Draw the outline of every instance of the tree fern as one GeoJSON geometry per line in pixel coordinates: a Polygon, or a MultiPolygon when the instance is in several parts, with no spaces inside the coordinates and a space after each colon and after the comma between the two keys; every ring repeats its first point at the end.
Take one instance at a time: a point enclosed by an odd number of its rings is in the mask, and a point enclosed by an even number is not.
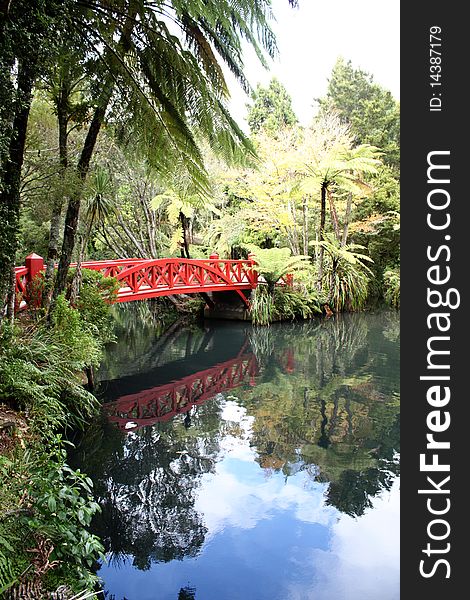
{"type": "Polygon", "coordinates": [[[288,274],[298,271],[304,270],[310,260],[310,256],[302,255],[292,256],[290,248],[280,248],[262,249],[252,244],[246,244],[245,247],[254,255],[254,259],[256,263],[253,269],[260,274],[267,284],[269,289],[273,291],[276,283],[283,277],[288,274]]]}
{"type": "Polygon", "coordinates": [[[196,182],[202,183],[204,173],[203,162],[197,139],[200,135],[217,151],[229,158],[235,157],[241,148],[254,152],[251,143],[231,117],[227,109],[228,90],[220,63],[225,63],[245,89],[249,92],[249,85],[245,78],[242,51],[242,39],[246,39],[264,64],[266,54],[274,56],[277,51],[275,39],[268,22],[272,15],[269,0],[221,0],[215,3],[198,2],[193,0],[172,0],[169,4],[160,0],[150,3],[138,0],[132,3],[132,10],[119,2],[88,2],[84,0],[70,16],[78,42],[96,59],[89,62],[95,70],[111,73],[116,91],[115,100],[121,107],[117,121],[124,127],[132,121],[144,125],[143,129],[152,134],[150,139],[145,133],[139,138],[146,150],[159,167],[166,170],[177,155],[196,182]],[[127,31],[124,41],[120,34],[127,31]]]}
{"type": "Polygon", "coordinates": [[[374,262],[370,257],[360,251],[365,249],[363,245],[353,244],[342,246],[340,241],[332,233],[327,233],[321,242],[311,242],[311,245],[319,246],[324,249],[329,258],[326,264],[321,287],[327,292],[327,302],[336,310],[358,310],[364,306],[368,295],[368,284],[373,273],[366,263],[374,262]]]}

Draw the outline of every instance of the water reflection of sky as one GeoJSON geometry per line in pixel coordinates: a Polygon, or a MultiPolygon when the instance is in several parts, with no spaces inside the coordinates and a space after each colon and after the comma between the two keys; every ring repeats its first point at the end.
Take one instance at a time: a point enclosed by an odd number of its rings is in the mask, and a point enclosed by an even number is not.
{"type": "Polygon", "coordinates": [[[130,559],[118,568],[114,565],[103,566],[99,573],[106,580],[106,589],[119,600],[177,600],[180,589],[186,587],[195,589],[195,600],[378,600],[396,600],[399,596],[398,554],[399,550],[399,524],[398,479],[391,488],[372,500],[373,506],[361,518],[352,518],[323,503],[328,484],[314,481],[306,471],[300,470],[287,478],[281,473],[262,469],[255,460],[256,452],[250,445],[252,418],[234,402],[228,400],[222,412],[222,420],[228,424],[236,423],[243,433],[233,438],[229,433],[221,441],[219,458],[214,472],[203,474],[195,499],[195,510],[203,516],[208,532],[198,557],[163,563],[153,563],[148,571],[140,571],[134,568],[130,559]]]}

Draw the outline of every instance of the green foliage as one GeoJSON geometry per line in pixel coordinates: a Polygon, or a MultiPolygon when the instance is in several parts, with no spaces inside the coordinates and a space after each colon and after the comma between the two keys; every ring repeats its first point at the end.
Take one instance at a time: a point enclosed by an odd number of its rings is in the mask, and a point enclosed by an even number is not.
{"type": "MultiPolygon", "coordinates": [[[[333,146],[326,152],[322,152],[316,155],[312,152],[305,156],[305,165],[299,169],[299,174],[302,178],[302,188],[305,193],[318,193],[323,185],[330,190],[348,192],[359,197],[367,196],[371,190],[363,176],[377,173],[378,169],[381,165],[380,152],[377,147],[366,144],[359,145],[353,148],[349,147],[347,138],[343,140],[331,140],[333,146]]],[[[308,152],[309,141],[304,152],[308,152]]]]}
{"type": "Polygon", "coordinates": [[[173,229],[173,234],[170,239],[169,252],[173,254],[183,245],[186,233],[184,224],[190,219],[194,218],[197,212],[204,210],[220,216],[220,211],[206,198],[198,194],[190,182],[178,181],[175,184],[179,186],[175,189],[169,188],[163,193],[156,195],[152,200],[150,204],[152,210],[156,211],[163,208],[173,229]]]}
{"type": "Polygon", "coordinates": [[[89,269],[83,269],[82,274],[82,284],[80,290],[80,294],[75,308],[78,310],[82,323],[86,328],[101,345],[114,340],[113,328],[114,324],[110,309],[110,306],[116,298],[119,287],[117,280],[112,277],[106,277],[98,271],[93,271],[89,269]]]}
{"type": "Polygon", "coordinates": [[[93,515],[100,509],[92,497],[92,481],[81,472],[72,470],[66,463],[66,453],[60,436],[50,437],[48,450],[30,440],[25,449],[17,447],[11,458],[0,457],[0,473],[1,489],[9,488],[9,496],[6,502],[4,493],[0,494],[3,511],[0,520],[0,588],[17,582],[20,576],[33,577],[36,568],[43,568],[46,579],[54,573],[54,580],[73,582],[77,589],[92,588],[98,579],[88,571],[98,557],[103,558],[103,547],[97,538],[86,531],[93,515]],[[40,564],[33,567],[31,547],[37,543],[39,561],[44,556],[51,565],[40,564]],[[10,566],[9,571],[2,569],[2,554],[10,566]],[[41,550],[47,550],[46,554],[41,555],[41,550]]]}
{"type": "Polygon", "coordinates": [[[94,225],[104,223],[116,210],[114,199],[115,192],[114,181],[109,171],[101,166],[98,166],[93,172],[87,187],[86,210],[85,218],[88,228],[89,233],[94,225]]]}
{"type": "Polygon", "coordinates": [[[384,280],[384,298],[387,303],[394,308],[399,309],[400,307],[400,277],[399,268],[385,270],[383,278],[384,280]]]}
{"type": "Polygon", "coordinates": [[[359,263],[354,264],[343,261],[334,272],[331,273],[329,283],[330,287],[329,292],[329,296],[331,299],[332,308],[337,311],[345,311],[343,310],[355,311],[364,307],[368,297],[368,288],[369,278],[363,266],[359,263]]]}
{"type": "Polygon", "coordinates": [[[288,126],[296,125],[298,121],[292,107],[292,100],[284,86],[276,78],[272,78],[267,88],[262,87],[259,83],[256,89],[252,94],[253,105],[248,105],[248,114],[247,121],[252,133],[257,133],[262,130],[271,135],[275,136],[277,132],[288,126]]]}
{"type": "Polygon", "coordinates": [[[57,299],[53,310],[51,313],[51,322],[53,326],[54,337],[63,347],[68,349],[70,366],[77,371],[82,370],[88,366],[98,365],[101,354],[101,350],[99,340],[94,338],[89,330],[93,327],[90,323],[86,323],[79,312],[70,306],[64,295],[60,295],[57,299]]]}
{"type": "MultiPolygon", "coordinates": [[[[13,541],[17,541],[16,537],[12,538],[8,531],[5,531],[2,523],[0,523],[0,596],[18,581],[18,576],[21,574],[14,563],[11,559],[11,556],[14,552],[13,541]]],[[[1,461],[0,464],[0,471],[3,471],[2,466],[1,461]]],[[[0,455],[0,460],[3,458],[0,455]]],[[[2,479],[1,474],[0,479],[2,479]]]]}
{"type": "Polygon", "coordinates": [[[377,189],[372,196],[364,201],[354,214],[350,229],[354,241],[367,247],[368,253],[374,261],[374,294],[381,297],[384,291],[383,286],[383,273],[392,265],[398,264],[400,255],[400,225],[399,202],[399,186],[398,181],[390,178],[390,173],[381,175],[373,186],[377,189]]]}
{"type": "Polygon", "coordinates": [[[257,271],[267,284],[268,289],[272,292],[276,283],[286,275],[305,270],[311,257],[304,255],[292,256],[290,248],[275,248],[263,249],[251,244],[246,244],[245,248],[249,250],[254,255],[254,259],[256,263],[253,269],[257,271]]]}
{"type": "Polygon", "coordinates": [[[42,0],[32,3],[27,0],[19,0],[14,2],[3,2],[0,22],[0,214],[0,321],[3,316],[4,303],[9,290],[9,280],[16,256],[20,208],[20,174],[24,151],[24,142],[33,85],[41,70],[56,55],[60,27],[71,3],[54,0],[42,0]]]}
{"type": "Polygon", "coordinates": [[[0,401],[13,408],[23,410],[32,421],[32,427],[39,436],[47,440],[53,431],[60,427],[73,426],[82,426],[97,410],[98,403],[95,397],[84,389],[76,370],[90,364],[90,359],[99,355],[99,348],[91,335],[80,330],[80,326],[76,311],[69,308],[64,299],[60,297],[55,317],[55,325],[52,329],[41,327],[26,331],[13,330],[5,325],[0,331],[0,401]],[[66,330],[61,332],[57,328],[59,322],[67,325],[66,330]]]}
{"type": "Polygon", "coordinates": [[[28,420],[28,436],[13,448],[11,456],[0,457],[0,547],[0,589],[10,587],[37,575],[42,576],[42,583],[54,590],[59,583],[67,582],[76,591],[93,588],[97,579],[89,570],[97,557],[102,556],[103,547],[97,538],[86,530],[98,506],[92,498],[91,481],[83,474],[67,467],[65,449],[57,431],[72,427],[83,427],[97,411],[99,404],[96,398],[84,388],[79,372],[86,367],[99,364],[103,343],[112,339],[109,302],[116,293],[116,281],[112,278],[105,278],[99,273],[85,270],[83,284],[77,308],[72,308],[63,295],[59,296],[51,313],[51,325],[40,322],[29,328],[15,328],[5,325],[0,328],[0,402],[14,409],[23,411],[28,420]]]}
{"type": "Polygon", "coordinates": [[[317,295],[314,293],[306,294],[304,290],[296,289],[285,286],[277,286],[274,291],[270,291],[267,286],[259,285],[253,292],[251,297],[250,312],[253,324],[258,325],[268,325],[273,322],[279,320],[285,320],[308,319],[321,312],[317,295]]]}
{"type": "Polygon", "coordinates": [[[259,285],[254,291],[251,296],[250,310],[252,321],[254,325],[268,325],[278,317],[275,305],[273,294],[268,291],[267,287],[259,285]]]}
{"type": "Polygon", "coordinates": [[[225,63],[246,90],[250,89],[243,70],[241,39],[247,40],[261,61],[265,62],[264,51],[273,56],[276,51],[275,39],[268,23],[270,2],[246,0],[239,2],[206,3],[172,0],[164,10],[159,3],[133,2],[116,12],[113,6],[106,3],[90,7],[85,21],[79,10],[72,15],[74,27],[88,42],[86,52],[94,62],[94,71],[101,74],[101,88],[96,80],[92,84],[105,94],[118,81],[112,102],[112,116],[121,143],[132,143],[139,156],[146,156],[150,164],[169,176],[176,171],[185,172],[200,191],[207,190],[207,180],[200,143],[202,139],[227,160],[234,160],[247,150],[253,152],[250,142],[230,116],[226,104],[228,90],[221,64],[225,63]],[[170,32],[166,17],[167,8],[171,13],[172,27],[170,32]]]}
{"type": "Polygon", "coordinates": [[[323,289],[327,290],[328,296],[328,302],[334,310],[339,311],[349,310],[354,311],[363,307],[368,297],[368,284],[373,271],[364,262],[373,262],[370,257],[357,251],[365,248],[357,244],[349,244],[344,246],[331,234],[325,234],[325,241],[312,243],[324,248],[329,258],[325,266],[323,285],[323,289]]]}
{"type": "Polygon", "coordinates": [[[279,315],[282,320],[308,319],[313,317],[317,313],[321,313],[320,305],[317,294],[314,291],[306,295],[305,290],[282,286],[275,289],[274,298],[275,307],[279,315]]]}
{"type": "Polygon", "coordinates": [[[334,67],[330,78],[326,97],[318,101],[322,110],[335,110],[346,121],[351,124],[352,131],[358,144],[370,144],[381,148],[385,155],[385,161],[396,169],[399,169],[399,105],[393,97],[391,93],[373,81],[373,77],[360,69],[355,69],[349,61],[339,58],[334,67]]]}
{"type": "Polygon", "coordinates": [[[19,228],[19,233],[17,257],[17,264],[24,264],[25,257],[30,253],[32,248],[38,254],[46,257],[49,234],[49,223],[40,219],[32,210],[25,209],[20,215],[19,228]]]}
{"type": "Polygon", "coordinates": [[[39,574],[46,579],[56,572],[59,580],[70,582],[79,590],[94,585],[96,578],[89,573],[90,565],[103,550],[98,539],[88,533],[87,528],[98,507],[91,497],[91,482],[82,473],[72,471],[65,462],[66,455],[62,440],[56,431],[71,427],[83,427],[98,410],[99,404],[95,397],[84,388],[78,370],[98,360],[100,353],[100,341],[93,338],[90,328],[78,310],[72,309],[61,295],[52,314],[52,326],[38,323],[28,329],[13,328],[4,324],[0,330],[0,403],[24,412],[27,422],[19,439],[8,456],[0,456],[0,588],[16,584],[34,575],[34,569],[44,568],[39,574]],[[4,563],[12,565],[9,571],[3,567],[4,563]]]}

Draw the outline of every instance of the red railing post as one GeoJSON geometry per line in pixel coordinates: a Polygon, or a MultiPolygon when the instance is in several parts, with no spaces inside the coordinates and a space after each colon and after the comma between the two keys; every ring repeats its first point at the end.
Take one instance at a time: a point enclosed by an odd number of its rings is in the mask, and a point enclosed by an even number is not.
{"type": "Polygon", "coordinates": [[[249,272],[250,274],[250,281],[253,287],[257,287],[258,283],[258,272],[253,269],[252,268],[256,265],[255,256],[255,255],[251,253],[247,255],[250,262],[250,267],[251,267],[249,272]]]}
{"type": "MultiPolygon", "coordinates": [[[[209,266],[214,268],[217,269],[221,270],[219,261],[220,259],[219,254],[215,252],[213,252],[209,257],[210,260],[215,261],[209,263],[209,266]]],[[[208,272],[207,276],[210,282],[211,276],[208,272]]]]}
{"type": "Polygon", "coordinates": [[[26,257],[25,262],[25,266],[28,268],[27,279],[28,284],[32,282],[35,277],[40,273],[41,273],[44,267],[44,261],[42,257],[34,253],[32,253],[26,257]]]}
{"type": "Polygon", "coordinates": [[[210,260],[215,262],[213,262],[209,263],[209,266],[216,268],[220,267],[219,266],[219,262],[218,262],[220,259],[219,254],[214,252],[215,253],[210,254],[209,259],[210,260]]]}
{"type": "Polygon", "coordinates": [[[27,300],[29,306],[33,305],[36,309],[41,306],[42,298],[41,288],[39,286],[35,289],[33,286],[34,281],[41,274],[44,268],[44,258],[34,253],[32,253],[25,258],[25,265],[28,271],[26,275],[27,286],[26,287],[28,299],[27,300]]]}

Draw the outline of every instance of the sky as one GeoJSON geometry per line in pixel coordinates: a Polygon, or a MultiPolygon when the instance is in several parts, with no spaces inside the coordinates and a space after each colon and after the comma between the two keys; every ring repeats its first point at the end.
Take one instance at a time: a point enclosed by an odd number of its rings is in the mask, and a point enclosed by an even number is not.
{"type": "MultiPolygon", "coordinates": [[[[376,82],[392,92],[395,98],[399,99],[400,26],[400,0],[329,0],[325,2],[318,0],[299,0],[299,9],[291,9],[288,0],[273,0],[273,10],[276,21],[271,25],[277,37],[279,57],[270,63],[269,72],[263,68],[253,52],[248,47],[245,53],[245,73],[250,84],[255,88],[257,83],[267,86],[274,75],[283,83],[292,98],[294,110],[303,126],[309,124],[314,114],[314,99],[324,95],[333,66],[339,56],[351,61],[355,68],[360,68],[373,75],[376,82]]],[[[246,130],[246,104],[249,100],[231,75],[227,77],[231,94],[230,109],[237,122],[246,130]]]]}

